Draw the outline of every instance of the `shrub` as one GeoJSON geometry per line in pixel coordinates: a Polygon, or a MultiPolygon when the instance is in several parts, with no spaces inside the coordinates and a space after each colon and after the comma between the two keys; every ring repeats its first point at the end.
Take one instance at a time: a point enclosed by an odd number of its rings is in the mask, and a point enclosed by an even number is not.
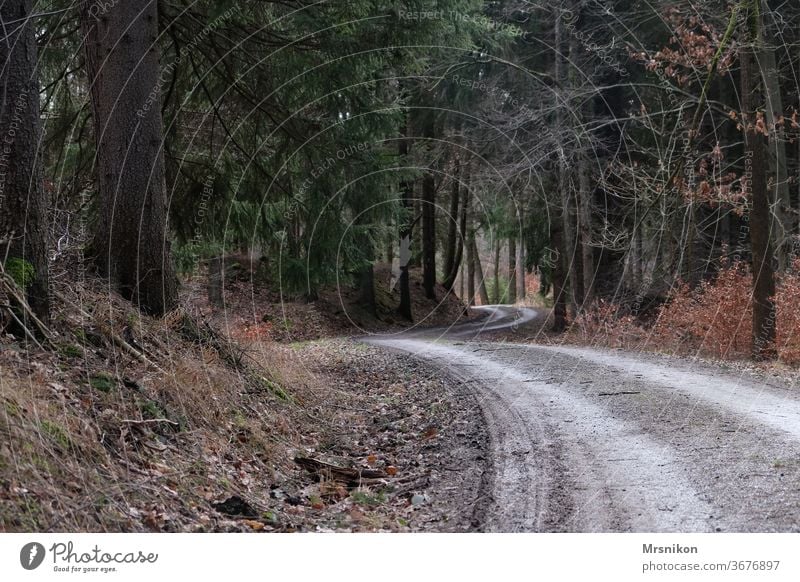
{"type": "Polygon", "coordinates": [[[739,261],[722,268],[714,279],[705,281],[693,289],[684,283],[677,286],[662,309],[653,330],[655,341],[669,343],[680,348],[686,348],[722,358],[749,355],[752,342],[752,277],[747,266],[739,261]]]}

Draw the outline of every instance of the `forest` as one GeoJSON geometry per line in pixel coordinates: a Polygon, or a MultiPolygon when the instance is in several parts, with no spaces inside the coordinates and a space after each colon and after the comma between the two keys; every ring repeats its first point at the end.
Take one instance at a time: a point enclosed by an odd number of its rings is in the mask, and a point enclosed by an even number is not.
{"type": "Polygon", "coordinates": [[[362,305],[375,310],[373,264],[407,253],[400,271],[398,313],[411,322],[407,268],[421,268],[425,297],[451,292],[469,302],[514,302],[526,294],[526,278],[536,277],[542,295],[552,297],[557,331],[603,298],[637,318],[681,291],[684,295],[726,270],[735,270],[750,289],[752,318],[754,356],[776,357],[776,286],[792,271],[798,225],[800,155],[794,63],[798,57],[796,15],[765,2],[665,2],[652,7],[638,2],[463,2],[194,2],[188,5],[159,3],[4,3],[3,20],[10,26],[4,54],[2,241],[5,270],[43,324],[50,316],[49,280],[60,257],[78,247],[80,264],[96,269],[114,289],[148,313],[162,315],[179,305],[178,280],[225,253],[243,253],[259,261],[261,276],[279,284],[288,297],[316,298],[321,287],[345,283],[361,287],[362,305]]]}
{"type": "MultiPolygon", "coordinates": [[[[381,457],[374,433],[349,448],[316,434],[322,413],[331,425],[348,426],[345,409],[371,408],[404,418],[385,401],[389,379],[363,362],[352,342],[335,357],[326,341],[456,324],[483,334],[504,317],[519,341],[666,353],[793,373],[800,358],[800,84],[800,5],[770,0],[46,0],[5,0],[0,4],[2,81],[0,112],[0,427],[0,531],[67,529],[98,531],[302,530],[309,525],[294,509],[346,508],[353,529],[415,529],[408,518],[380,512],[431,506],[425,494],[399,484],[384,502],[378,481],[407,476],[402,447],[381,457]],[[182,475],[192,474],[185,437],[209,466],[225,467],[209,487],[199,473],[192,493],[137,509],[127,497],[132,466],[178,491],[166,468],[180,458],[182,475]],[[97,507],[93,514],[59,518],[53,491],[110,479],[120,488],[108,503],[72,495],[97,507]],[[313,475],[319,489],[275,489],[260,502],[281,510],[254,511],[253,482],[298,473],[313,475]],[[365,386],[338,404],[303,372],[322,362],[331,386],[365,386]],[[377,491],[352,490],[367,470],[377,491]],[[32,455],[29,467],[16,461],[24,450],[32,455]],[[267,460],[254,450],[284,450],[267,460]]],[[[442,422],[474,424],[479,404],[423,421],[412,429],[427,444],[447,433],[442,422]]],[[[370,345],[369,354],[410,377],[422,372],[370,345]]],[[[434,399],[435,389],[423,383],[402,398],[434,399]]],[[[599,395],[639,395],[639,388],[614,389],[599,395]]]]}

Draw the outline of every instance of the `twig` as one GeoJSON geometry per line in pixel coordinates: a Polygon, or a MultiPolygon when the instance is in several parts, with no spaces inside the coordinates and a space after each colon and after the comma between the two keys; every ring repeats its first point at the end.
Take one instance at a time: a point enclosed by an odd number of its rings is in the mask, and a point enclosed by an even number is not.
{"type": "Polygon", "coordinates": [[[164,423],[170,424],[174,426],[180,426],[178,422],[163,418],[159,418],[157,419],[144,419],[140,420],[130,419],[121,419],[119,422],[134,424],[164,423]]]}
{"type": "Polygon", "coordinates": [[[165,373],[163,369],[129,344],[109,327],[96,322],[92,316],[66,297],[61,293],[55,290],[54,296],[77,311],[83,317],[95,323],[100,331],[115,345],[136,359],[155,368],[161,373],[165,373]]]}

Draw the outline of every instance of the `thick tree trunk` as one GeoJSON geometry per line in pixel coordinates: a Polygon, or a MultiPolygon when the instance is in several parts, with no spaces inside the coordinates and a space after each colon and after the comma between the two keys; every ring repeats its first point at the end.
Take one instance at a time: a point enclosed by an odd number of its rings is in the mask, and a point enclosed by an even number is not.
{"type": "Polygon", "coordinates": [[[96,166],[99,195],[99,218],[94,243],[98,267],[120,293],[150,314],[161,315],[177,306],[177,283],[171,256],[168,226],[163,152],[162,147],[163,136],[160,101],[151,97],[159,85],[157,3],[151,0],[130,0],[111,5],[101,19],[93,18],[90,1],[83,2],[82,16],[86,39],[85,44],[96,138],[96,166]]]}
{"type": "Polygon", "coordinates": [[[766,170],[767,163],[765,138],[756,128],[756,116],[759,106],[763,104],[763,91],[757,59],[760,48],[760,20],[759,0],[748,0],[746,4],[746,18],[743,22],[746,42],[742,44],[740,51],[742,108],[747,117],[745,127],[746,179],[751,199],[750,230],[752,251],[753,291],[753,355],[758,359],[775,358],[775,306],[772,298],[775,293],[775,286],[770,231],[771,219],[766,170]]]}
{"type": "Polygon", "coordinates": [[[47,249],[49,228],[47,214],[49,204],[47,194],[43,187],[39,161],[37,154],[40,134],[39,91],[37,72],[37,46],[35,38],[36,20],[25,20],[32,15],[34,2],[30,0],[5,0],[0,6],[0,19],[5,24],[0,45],[0,77],[2,81],[0,111],[0,257],[9,273],[19,273],[25,286],[26,299],[38,318],[46,324],[49,320],[48,266],[47,249]]]}
{"type": "Polygon", "coordinates": [[[516,240],[513,236],[509,237],[508,250],[508,270],[509,274],[508,289],[508,303],[513,304],[517,302],[517,266],[516,268],[517,256],[516,240]]]}

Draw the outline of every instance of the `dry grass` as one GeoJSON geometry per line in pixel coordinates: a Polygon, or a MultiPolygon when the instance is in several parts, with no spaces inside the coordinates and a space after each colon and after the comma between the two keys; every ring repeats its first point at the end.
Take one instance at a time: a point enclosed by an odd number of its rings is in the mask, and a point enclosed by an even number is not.
{"type": "Polygon", "coordinates": [[[311,440],[304,432],[307,412],[298,402],[314,400],[314,378],[288,354],[290,348],[260,346],[242,354],[248,366],[233,367],[216,348],[182,338],[179,318],[155,319],[141,317],[129,304],[99,288],[74,287],[61,289],[65,302],[57,307],[58,353],[32,351],[5,338],[0,355],[0,526],[3,531],[167,531],[237,529],[244,527],[215,513],[209,505],[234,493],[269,505],[268,492],[276,473],[291,473],[293,452],[311,440]],[[154,365],[147,365],[118,350],[103,332],[110,328],[120,335],[127,325],[154,365]]]}

